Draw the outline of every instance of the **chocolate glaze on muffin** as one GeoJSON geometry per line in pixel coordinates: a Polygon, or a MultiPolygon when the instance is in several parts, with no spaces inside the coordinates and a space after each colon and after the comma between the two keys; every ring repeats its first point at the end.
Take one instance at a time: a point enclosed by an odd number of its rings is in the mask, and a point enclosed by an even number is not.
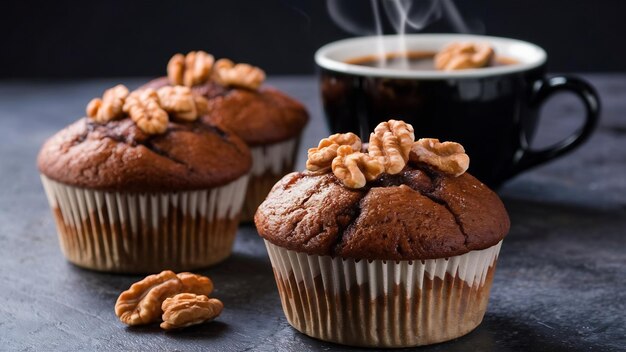
{"type": "Polygon", "coordinates": [[[505,208],[496,194],[466,172],[458,177],[448,175],[426,166],[410,162],[401,173],[394,175],[385,175],[362,188],[352,189],[345,187],[332,173],[320,174],[308,172],[298,172],[287,175],[273,188],[267,199],[259,208],[254,218],[259,234],[269,242],[284,248],[310,254],[338,256],[344,258],[376,260],[412,260],[450,257],[496,245],[507,234],[510,224],[505,208]]]}
{"type": "Polygon", "coordinates": [[[192,122],[180,122],[170,121],[165,133],[152,135],[144,133],[132,120],[127,118],[100,124],[88,118],[82,118],[50,138],[43,146],[38,157],[38,165],[40,172],[53,180],[69,185],[109,191],[142,192],[158,192],[195,190],[224,185],[247,173],[251,166],[251,156],[249,150],[240,138],[222,128],[196,120],[192,122]]]}
{"type": "MultiPolygon", "coordinates": [[[[273,87],[262,87],[257,90],[253,90],[234,87],[225,87],[213,81],[209,81],[202,84],[191,87],[192,91],[207,98],[209,102],[209,112],[201,119],[210,124],[218,124],[232,131],[239,136],[250,146],[270,144],[283,141],[298,136],[308,121],[308,113],[303,105],[273,87]]],[[[150,88],[157,89],[171,84],[167,77],[160,77],[146,84],[142,88],[150,88]]]]}

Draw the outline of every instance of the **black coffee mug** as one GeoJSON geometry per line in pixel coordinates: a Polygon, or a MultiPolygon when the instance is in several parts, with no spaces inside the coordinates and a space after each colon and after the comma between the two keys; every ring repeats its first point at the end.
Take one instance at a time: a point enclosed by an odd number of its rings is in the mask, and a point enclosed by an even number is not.
{"type": "Polygon", "coordinates": [[[328,44],[317,51],[315,59],[319,68],[321,93],[328,124],[333,133],[352,131],[359,134],[367,140],[370,132],[378,123],[392,118],[400,119],[412,124],[417,138],[424,137],[438,138],[443,141],[455,141],[461,143],[470,157],[470,173],[488,185],[494,187],[525,170],[570,152],[587,140],[597,125],[600,109],[599,97],[592,86],[580,79],[568,76],[546,77],[546,51],[533,44],[511,39],[471,35],[427,34],[406,35],[404,44],[397,36],[351,38],[328,44]],[[435,52],[452,42],[489,42],[498,55],[516,63],[483,68],[453,71],[415,70],[367,66],[345,63],[352,59],[375,55],[378,47],[385,53],[401,52],[401,50],[435,52]],[[572,92],[580,98],[586,110],[586,121],[574,134],[546,149],[534,150],[529,147],[537,129],[540,107],[553,93],[562,91],[572,92]]]}

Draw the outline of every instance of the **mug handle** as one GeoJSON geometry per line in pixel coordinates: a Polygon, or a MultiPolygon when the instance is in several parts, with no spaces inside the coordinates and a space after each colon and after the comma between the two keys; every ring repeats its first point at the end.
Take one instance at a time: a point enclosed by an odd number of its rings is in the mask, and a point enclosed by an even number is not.
{"type": "Polygon", "coordinates": [[[509,177],[511,177],[523,171],[561,156],[575,149],[588,139],[596,127],[599,120],[600,109],[600,102],[598,94],[592,86],[583,80],[569,76],[556,76],[554,77],[546,78],[536,81],[534,85],[530,104],[532,108],[538,108],[550,97],[555,93],[565,91],[574,93],[583,102],[586,112],[584,124],[571,135],[559,142],[549,147],[539,150],[534,150],[530,148],[528,139],[524,131],[524,127],[520,128],[520,135],[521,149],[516,163],[509,177]]]}

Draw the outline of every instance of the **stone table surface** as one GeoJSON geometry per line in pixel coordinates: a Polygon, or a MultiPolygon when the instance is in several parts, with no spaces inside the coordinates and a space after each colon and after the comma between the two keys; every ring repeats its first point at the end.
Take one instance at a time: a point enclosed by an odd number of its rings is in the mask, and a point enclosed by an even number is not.
{"type": "MultiPolygon", "coordinates": [[[[81,269],[66,262],[58,247],[54,225],[35,165],[36,154],[44,139],[81,116],[89,99],[116,83],[137,86],[142,80],[121,79],[53,82],[0,82],[0,285],[0,350],[41,351],[64,350],[182,350],[249,351],[357,350],[309,338],[290,327],[283,314],[266,250],[253,227],[244,225],[240,228],[232,257],[219,265],[199,272],[210,276],[216,284],[215,295],[225,302],[224,314],[215,322],[174,333],[163,333],[158,327],[128,328],[118,321],[113,310],[117,295],[140,277],[100,273],[81,269]]],[[[599,351],[626,350],[626,75],[622,74],[585,75],[597,88],[603,100],[603,117],[597,132],[587,144],[569,155],[519,176],[499,190],[511,216],[512,228],[503,245],[493,285],[489,307],[482,324],[471,333],[454,341],[418,349],[424,351],[599,351]]],[[[321,110],[316,81],[312,76],[273,78],[270,82],[306,103],[313,117],[307,129],[300,156],[327,133],[321,110]]],[[[569,95],[554,99],[545,109],[537,144],[546,145],[573,130],[582,119],[578,102],[569,95]]]]}

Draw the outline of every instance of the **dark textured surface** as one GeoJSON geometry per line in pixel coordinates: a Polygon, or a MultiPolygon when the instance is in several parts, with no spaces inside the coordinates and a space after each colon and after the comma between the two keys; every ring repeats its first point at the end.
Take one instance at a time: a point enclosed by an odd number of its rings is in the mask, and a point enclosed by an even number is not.
{"type": "MultiPolygon", "coordinates": [[[[128,329],[115,318],[113,307],[118,294],[139,277],[96,273],[76,268],[65,261],[58,247],[53,221],[36,171],[35,156],[43,140],[81,115],[86,101],[117,81],[91,81],[56,83],[0,82],[0,270],[0,350],[167,350],[266,351],[341,350],[339,346],[313,340],[293,330],[284,319],[267,255],[260,239],[251,227],[241,227],[233,258],[201,273],[211,276],[216,286],[215,296],[223,300],[226,308],[217,322],[175,333],[164,333],[157,327],[128,329]]],[[[490,304],[483,323],[472,333],[455,341],[420,349],[424,351],[596,351],[626,350],[626,168],[626,75],[588,76],[598,88],[604,102],[604,115],[599,130],[583,148],[559,160],[518,177],[500,190],[511,217],[512,228],[504,243],[494,280],[490,304]]],[[[313,145],[326,133],[314,82],[309,76],[270,80],[279,87],[307,104],[312,116],[301,149],[313,145]]],[[[547,106],[537,145],[544,145],[564,135],[577,126],[578,106],[573,99],[565,97],[547,106]]],[[[141,80],[122,82],[133,85],[141,80]]]]}

